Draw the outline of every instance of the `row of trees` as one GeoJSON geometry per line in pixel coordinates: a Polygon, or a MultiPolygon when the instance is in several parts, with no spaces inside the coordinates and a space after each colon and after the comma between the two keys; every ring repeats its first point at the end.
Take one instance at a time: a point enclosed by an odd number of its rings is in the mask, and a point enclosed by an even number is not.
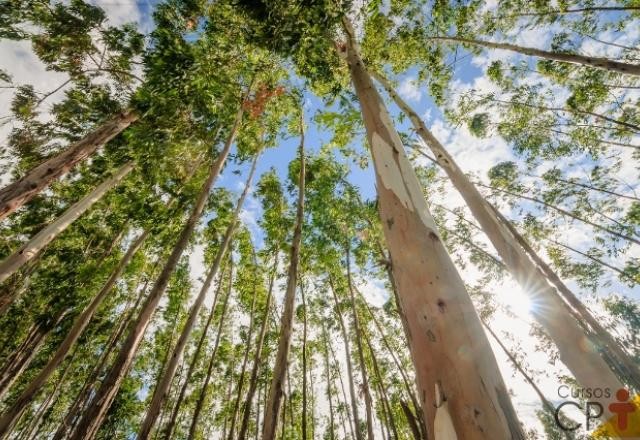
{"type": "MultiPolygon", "coordinates": [[[[15,93],[6,123],[14,124],[4,154],[12,181],[1,190],[0,335],[2,341],[0,438],[250,438],[534,438],[540,434],[519,419],[489,340],[540,399],[539,417],[548,438],[575,438],[554,424],[554,407],[522,353],[505,343],[497,327],[507,310],[489,292],[510,276],[530,299],[538,348],[565,367],[557,381],[578,387],[640,390],[637,303],[618,295],[592,302],[579,292],[609,286],[632,288],[638,283],[638,200],[634,184],[616,176],[631,169],[635,179],[639,122],[634,47],[614,43],[616,58],[581,54],[578,46],[612,28],[623,33],[639,13],[634,5],[605,8],[577,2],[557,10],[510,1],[491,9],[483,2],[368,2],[361,11],[340,3],[166,1],[155,6],[155,29],[145,38],[133,25],[110,26],[101,8],[78,0],[67,3],[29,0],[3,2],[1,38],[29,41],[46,68],[69,75],[56,89],[42,92],[17,82],[5,71],[0,79],[15,93]],[[450,122],[480,138],[500,136],[512,146],[518,160],[492,164],[487,180],[466,173],[426,121],[396,90],[391,75],[414,69],[450,122]],[[458,90],[454,68],[481,48],[507,50],[520,55],[487,65],[492,91],[458,90]],[[547,27],[559,22],[565,27],[547,51],[503,42],[514,29],[547,27]],[[375,179],[376,199],[365,200],[349,175],[354,162],[366,168],[370,160],[375,179]],[[257,175],[268,149],[290,159],[286,177],[272,169],[257,175]],[[239,196],[218,184],[221,178],[246,172],[239,196]],[[332,140],[321,147],[306,127],[310,120],[332,133],[332,140]],[[372,287],[382,283],[389,298],[381,308],[370,305],[372,287]],[[246,221],[246,202],[251,195],[260,203],[257,226],[246,221]],[[204,250],[203,278],[192,277],[194,248],[204,250]],[[573,243],[561,227],[590,235],[589,249],[573,243]],[[311,92],[327,105],[308,118],[311,92]],[[41,120],[49,100],[63,90],[64,97],[50,108],[51,122],[41,120]],[[483,275],[473,285],[465,275],[471,265],[483,275]],[[363,132],[370,153],[363,153],[353,140],[363,132]],[[459,195],[464,207],[451,205],[452,190],[459,195]],[[299,138],[297,152],[281,147],[299,138]],[[561,157],[569,166],[547,166],[561,157]]],[[[604,422],[613,416],[606,397],[597,397],[604,422]]],[[[624,434],[613,422],[599,434],[614,437],[624,434]]]]}

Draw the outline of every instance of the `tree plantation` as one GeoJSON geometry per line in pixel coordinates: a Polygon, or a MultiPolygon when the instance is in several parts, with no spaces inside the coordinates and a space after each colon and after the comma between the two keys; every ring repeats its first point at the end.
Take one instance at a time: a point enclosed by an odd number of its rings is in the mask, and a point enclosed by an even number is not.
{"type": "Polygon", "coordinates": [[[0,439],[441,440],[640,439],[640,2],[600,0],[315,0],[0,0],[0,439]]]}

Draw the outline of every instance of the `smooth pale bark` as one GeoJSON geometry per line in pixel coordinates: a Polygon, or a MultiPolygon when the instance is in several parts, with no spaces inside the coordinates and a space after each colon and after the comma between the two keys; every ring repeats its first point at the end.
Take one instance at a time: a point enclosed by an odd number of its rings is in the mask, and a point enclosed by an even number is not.
{"type": "Polygon", "coordinates": [[[279,255],[277,248],[274,254],[274,262],[270,277],[266,303],[261,328],[256,343],[256,348],[254,354],[249,386],[246,398],[243,406],[242,419],[238,436],[238,440],[245,440],[247,434],[251,408],[254,395],[258,386],[258,377],[266,332],[269,321],[269,316],[273,295],[273,289],[279,260],[278,255],[279,255]]]}
{"type": "Polygon", "coordinates": [[[386,390],[384,383],[383,376],[380,370],[375,351],[368,334],[364,331],[363,337],[367,345],[372,362],[373,368],[380,390],[381,398],[383,405],[384,412],[388,415],[388,423],[395,439],[400,439],[397,429],[386,390]]]}
{"type": "Polygon", "coordinates": [[[223,303],[214,346],[210,357],[204,382],[200,387],[199,393],[189,430],[188,436],[188,440],[191,440],[195,438],[200,417],[202,411],[215,364],[216,357],[223,331],[227,308],[232,291],[233,279],[233,259],[230,257],[229,267],[228,289],[223,303]]]}
{"type": "Polygon", "coordinates": [[[300,286],[303,310],[303,326],[302,349],[302,372],[303,376],[302,391],[302,424],[301,422],[302,436],[303,440],[308,440],[307,433],[307,380],[307,313],[305,289],[301,281],[300,286]]]}
{"type": "MultiPolygon", "coordinates": [[[[130,162],[121,167],[113,176],[103,182],[88,194],[70,207],[59,217],[39,232],[12,254],[4,259],[0,264],[0,284],[18,270],[36,255],[85,212],[105,194],[121,182],[134,168],[134,164],[130,162]]],[[[6,303],[15,300],[15,297],[6,298],[0,298],[0,307],[4,308],[6,303]]]]}
{"type": "Polygon", "coordinates": [[[382,100],[377,92],[358,52],[354,31],[345,19],[345,29],[348,35],[347,45],[339,45],[339,52],[346,59],[360,104],[375,169],[379,209],[387,246],[390,252],[393,273],[402,311],[405,315],[409,333],[409,345],[415,368],[425,422],[430,433],[435,432],[436,421],[451,424],[458,438],[467,440],[493,438],[524,439],[524,433],[514,410],[493,353],[465,286],[443,244],[422,192],[422,188],[406,155],[404,147],[382,100]]]}
{"type": "Polygon", "coordinates": [[[330,369],[329,358],[328,337],[325,326],[323,321],[321,321],[322,332],[322,336],[324,344],[323,356],[326,380],[326,395],[328,400],[329,408],[329,440],[335,440],[335,428],[333,404],[332,391],[332,377],[330,369]]]}
{"type": "Polygon", "coordinates": [[[5,370],[0,382],[0,401],[3,400],[7,393],[16,381],[29,366],[48,336],[63,320],[68,315],[69,309],[60,312],[50,321],[39,326],[34,337],[30,339],[30,343],[21,351],[15,359],[12,359],[11,363],[5,370]]]}
{"type": "Polygon", "coordinates": [[[356,390],[354,382],[354,374],[351,360],[352,356],[350,346],[346,325],[340,307],[334,284],[331,278],[329,278],[332,295],[334,302],[335,312],[337,316],[342,336],[345,349],[345,356],[349,386],[351,404],[353,415],[353,420],[355,428],[355,436],[357,440],[365,440],[360,429],[360,421],[356,390]]]}
{"type": "Polygon", "coordinates": [[[132,111],[127,111],[108,121],[79,141],[73,144],[60,153],[32,169],[23,177],[0,190],[0,221],[4,218],[22,206],[60,177],[68,172],[78,163],[84,160],[95,152],[99,148],[104,145],[138,119],[138,115],[132,111]]]}
{"type": "Polygon", "coordinates": [[[544,59],[558,61],[587,66],[618,73],[633,75],[640,75],[640,65],[626,63],[612,60],[605,58],[585,56],[580,54],[556,52],[527,47],[506,43],[498,43],[480,40],[462,38],[458,37],[430,37],[429,40],[454,42],[484,47],[492,49],[497,49],[515,52],[544,59]]]}
{"type": "MultiPolygon", "coordinates": [[[[521,286],[524,293],[530,297],[533,305],[531,313],[558,347],[561,359],[582,386],[591,388],[606,387],[615,390],[622,388],[622,384],[589,341],[579,322],[571,314],[558,291],[548,280],[546,275],[530,257],[506,224],[457,165],[452,157],[432,134],[418,116],[395,92],[383,78],[378,76],[398,105],[410,118],[416,131],[432,151],[437,161],[465,201],[470,210],[492,243],[508,270],[521,286]]],[[[605,416],[608,414],[607,403],[601,399],[605,416]]]]}
{"type": "Polygon", "coordinates": [[[150,292],[135,322],[127,336],[110,370],[83,415],[71,440],[90,440],[94,438],[106,415],[132,363],[138,347],[142,340],[153,315],[169,283],[170,278],[187,246],[205,207],[209,195],[215,181],[218,176],[227,157],[243,116],[241,105],[223,149],[213,163],[209,174],[201,189],[200,193],[189,217],[163,269],[150,292]]]}
{"type": "Polygon", "coordinates": [[[361,389],[364,395],[365,401],[367,436],[368,440],[374,440],[373,426],[372,401],[369,384],[368,376],[362,343],[362,332],[357,311],[351,273],[350,252],[350,245],[347,245],[346,251],[347,269],[347,281],[353,322],[356,338],[356,345],[362,380],[362,385],[361,389]]]}
{"type": "MultiPolygon", "coordinates": [[[[334,363],[337,367],[338,376],[342,398],[344,402],[346,410],[347,415],[348,423],[342,423],[345,434],[345,438],[348,438],[346,431],[345,425],[348,425],[351,435],[351,439],[356,438],[354,427],[354,420],[350,409],[352,404],[349,403],[345,389],[344,381],[342,375],[342,370],[339,363],[338,359],[332,345],[331,341],[329,341],[328,344],[334,363]]],[[[338,396],[338,402],[340,399],[338,396]]],[[[343,414],[341,411],[341,415],[343,414]]]]}
{"type": "Polygon", "coordinates": [[[204,344],[207,337],[210,326],[214,317],[216,308],[223,283],[222,273],[219,278],[218,283],[211,308],[208,317],[192,358],[185,378],[173,408],[169,421],[163,431],[163,438],[167,440],[171,439],[178,417],[181,405],[185,397],[188,386],[197,367],[204,344]]]}
{"type": "Polygon", "coordinates": [[[163,372],[158,381],[152,398],[138,434],[138,440],[147,440],[155,424],[166,399],[189,338],[197,320],[198,315],[213,281],[219,270],[226,255],[234,233],[238,224],[238,219],[251,185],[259,155],[259,152],[254,159],[243,191],[238,201],[232,218],[229,224],[210,270],[192,306],[179,338],[171,354],[163,368],[163,372]]]}
{"type": "Polygon", "coordinates": [[[24,410],[60,364],[66,357],[86,328],[101,303],[111,291],[133,257],[140,248],[148,236],[148,232],[144,232],[132,243],[126,253],[98,293],[91,302],[77,318],[61,344],[45,366],[16,399],[8,410],[6,410],[0,419],[0,438],[8,432],[17,421],[24,410]]]}
{"type": "Polygon", "coordinates": [[[280,332],[277,351],[269,395],[263,422],[262,440],[271,440],[275,439],[278,418],[281,407],[281,401],[284,394],[285,379],[291,342],[292,331],[294,316],[295,294],[298,277],[298,267],[302,233],[304,208],[305,174],[304,140],[303,121],[301,115],[301,139],[299,151],[300,161],[300,169],[298,186],[299,190],[297,204],[296,222],[290,254],[290,259],[283,311],[280,324],[280,332]]]}
{"type": "MultiPolygon", "coordinates": [[[[246,370],[249,359],[249,355],[251,346],[251,341],[253,334],[255,322],[255,308],[257,296],[257,280],[254,278],[254,286],[250,309],[249,328],[245,350],[243,356],[243,360],[236,390],[236,396],[234,403],[229,429],[228,440],[233,440],[236,426],[238,412],[240,408],[240,402],[244,388],[246,370]]],[[[257,269],[257,263],[255,251],[253,252],[254,264],[257,269]]]]}

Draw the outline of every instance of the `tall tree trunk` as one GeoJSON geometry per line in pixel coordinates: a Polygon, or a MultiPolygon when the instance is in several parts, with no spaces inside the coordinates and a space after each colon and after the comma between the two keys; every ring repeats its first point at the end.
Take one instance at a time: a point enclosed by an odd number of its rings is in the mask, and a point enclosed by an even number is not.
{"type": "Polygon", "coordinates": [[[145,417],[138,434],[138,440],[147,440],[156,422],[158,416],[166,399],[178,366],[181,360],[190,335],[196,323],[198,316],[211,285],[224,259],[238,224],[239,215],[249,191],[255,171],[259,153],[254,158],[245,187],[238,201],[232,218],[228,226],[211,268],[190,311],[180,336],[166,364],[163,368],[163,373],[159,379],[145,417]]]}
{"type": "Polygon", "coordinates": [[[368,440],[374,440],[373,428],[372,399],[371,397],[368,376],[362,343],[363,333],[361,329],[358,315],[354,292],[353,283],[351,272],[350,243],[346,246],[347,276],[347,282],[351,307],[353,316],[353,322],[356,338],[356,344],[362,379],[362,388],[365,399],[366,418],[367,432],[368,440]]]}
{"type": "Polygon", "coordinates": [[[335,440],[335,427],[334,414],[332,394],[332,377],[330,368],[329,359],[328,337],[325,326],[323,321],[321,321],[322,331],[322,336],[324,344],[323,356],[325,371],[326,379],[327,383],[326,394],[328,400],[329,408],[329,440],[335,440]]]}
{"type": "Polygon", "coordinates": [[[640,75],[640,65],[631,64],[612,60],[605,58],[585,56],[580,54],[556,52],[527,47],[506,43],[500,43],[457,37],[430,37],[429,40],[438,41],[446,41],[485,47],[485,48],[505,50],[545,59],[587,66],[612,72],[633,75],[640,75]]]}
{"type": "Polygon", "coordinates": [[[0,190],[0,221],[4,218],[22,206],[60,177],[68,172],[78,163],[84,160],[95,152],[99,148],[104,145],[138,119],[138,115],[134,112],[129,110],[106,122],[79,141],[73,144],[60,153],[32,169],[23,177],[0,190]]]}
{"type": "MultiPolygon", "coordinates": [[[[350,410],[352,406],[353,400],[350,401],[352,402],[350,405],[346,392],[344,382],[342,375],[342,371],[339,364],[336,354],[331,343],[330,340],[328,345],[334,362],[337,366],[338,376],[342,396],[345,406],[348,420],[348,424],[350,431],[352,439],[356,438],[355,430],[354,425],[354,419],[350,410]]],[[[345,438],[347,438],[347,434],[345,426],[346,425],[343,421],[342,425],[344,430],[345,438]]],[[[338,397],[338,401],[340,400],[338,397]]]]}
{"type": "Polygon", "coordinates": [[[255,273],[257,269],[258,265],[257,257],[254,249],[252,252],[254,265],[254,285],[250,309],[250,313],[249,330],[247,336],[246,345],[243,357],[243,360],[237,386],[236,395],[233,408],[229,433],[228,440],[233,440],[236,426],[238,412],[240,409],[240,403],[244,386],[246,370],[248,365],[251,342],[253,335],[255,323],[255,310],[257,295],[258,280],[255,273]]]}
{"type": "Polygon", "coordinates": [[[338,319],[345,349],[345,356],[349,386],[353,419],[355,431],[355,436],[357,440],[364,440],[360,427],[360,420],[358,408],[357,395],[356,388],[354,382],[355,378],[351,361],[352,356],[351,352],[349,339],[347,330],[341,310],[334,284],[331,278],[329,278],[330,286],[333,295],[335,311],[338,319]]]}
{"type": "MultiPolygon", "coordinates": [[[[62,390],[62,386],[66,379],[69,372],[70,372],[77,353],[77,347],[76,347],[70,357],[68,362],[57,381],[53,389],[40,405],[40,406],[21,436],[26,439],[31,438],[35,438],[34,433],[39,429],[46,411],[50,409],[52,405],[54,405],[58,397],[62,390]]],[[[0,434],[0,438],[4,437],[0,434]]]]}
{"type": "Polygon", "coordinates": [[[299,190],[297,205],[296,222],[290,254],[290,261],[284,302],[278,346],[269,395],[264,418],[262,436],[262,440],[275,440],[276,428],[281,404],[281,400],[284,393],[284,384],[290,348],[294,315],[295,294],[298,277],[298,266],[303,224],[305,181],[305,170],[303,117],[301,108],[300,124],[301,140],[299,150],[300,161],[299,190]]]}
{"type": "Polygon", "coordinates": [[[302,421],[301,425],[302,431],[302,440],[308,440],[307,427],[307,354],[307,312],[305,292],[303,284],[301,279],[300,288],[303,310],[303,324],[302,347],[302,372],[303,376],[302,385],[302,421]]]}
{"type": "MultiPolygon", "coordinates": [[[[378,318],[373,311],[365,299],[363,303],[368,311],[384,345],[392,359],[402,378],[408,395],[417,414],[422,438],[426,439],[427,437],[425,424],[421,416],[421,407],[415,394],[415,390],[411,383],[403,365],[401,363],[396,354],[396,349],[392,348],[382,327],[378,320],[378,318]]],[[[364,298],[362,292],[358,293],[364,298]]]]}
{"type": "Polygon", "coordinates": [[[277,272],[279,257],[279,251],[276,249],[274,253],[274,261],[270,276],[267,296],[263,318],[259,334],[256,343],[256,348],[254,354],[252,367],[247,394],[243,407],[242,415],[242,419],[238,436],[238,440],[244,440],[246,439],[253,397],[256,391],[258,384],[258,375],[260,368],[261,359],[265,336],[269,321],[269,316],[273,294],[274,283],[277,272]]]}
{"type": "Polygon", "coordinates": [[[149,281],[148,277],[133,306],[129,307],[118,322],[114,327],[109,339],[105,345],[99,358],[70,407],[68,408],[65,416],[54,433],[53,440],[60,440],[65,438],[67,431],[75,428],[78,417],[82,410],[86,405],[100,375],[104,369],[110,356],[115,349],[121,337],[133,318],[136,311],[143,299],[149,281]]]}
{"type": "Polygon", "coordinates": [[[379,208],[385,236],[391,257],[393,273],[402,309],[405,314],[410,333],[409,345],[416,372],[425,420],[429,432],[443,431],[464,439],[504,438],[524,439],[522,428],[514,410],[494,356],[474,307],[462,281],[438,234],[437,227],[430,213],[419,182],[406,155],[403,145],[381,98],[377,92],[358,52],[354,30],[345,18],[345,29],[348,35],[348,44],[340,47],[340,52],[347,60],[357,95],[359,99],[375,168],[379,208]]]}
{"type": "MultiPolygon", "coordinates": [[[[0,283],[6,279],[36,255],[85,212],[106,193],[122,181],[127,174],[133,170],[134,164],[130,162],[123,166],[111,177],[103,182],[80,200],[67,209],[62,215],[39,232],[12,254],[4,259],[0,264],[0,283]]],[[[14,301],[16,297],[4,297],[0,299],[0,307],[4,308],[6,303],[14,301]]]]}
{"type": "Polygon", "coordinates": [[[123,380],[128,372],[138,347],[144,336],[145,332],[169,282],[171,276],[189,242],[191,236],[205,207],[211,189],[227,157],[243,116],[243,106],[241,105],[223,149],[213,163],[209,174],[203,185],[194,207],[164,267],[146,300],[137,318],[121,348],[115,361],[89,406],[83,415],[79,423],[78,428],[70,440],[89,440],[93,439],[114,399],[123,380]]]}
{"type": "Polygon", "coordinates": [[[223,283],[222,273],[218,280],[218,284],[216,290],[210,312],[195,350],[185,378],[173,408],[169,421],[163,431],[163,438],[167,440],[171,439],[178,417],[179,412],[192,376],[196,369],[201,355],[205,340],[207,339],[208,331],[213,320],[220,293],[223,283]]]}
{"type": "Polygon", "coordinates": [[[233,259],[230,257],[229,264],[229,269],[228,290],[222,305],[222,309],[213,350],[210,357],[204,383],[200,386],[199,395],[197,400],[188,435],[188,440],[191,440],[195,438],[201,412],[203,408],[207,394],[208,388],[212,375],[222,334],[228,303],[232,292],[233,278],[233,259]]]}
{"type": "Polygon", "coordinates": [[[18,356],[9,367],[5,368],[4,374],[0,380],[0,400],[4,399],[7,393],[16,381],[28,367],[37,354],[40,348],[44,343],[48,335],[61,323],[68,313],[69,309],[65,309],[52,319],[40,325],[35,337],[31,339],[31,343],[18,356]]]}
{"type": "MultiPolygon", "coordinates": [[[[433,152],[439,165],[443,168],[499,254],[502,260],[512,275],[522,287],[523,292],[530,296],[535,307],[530,311],[558,347],[561,359],[582,386],[591,388],[606,387],[616,390],[622,387],[621,383],[606,364],[597,351],[585,346],[585,334],[578,321],[574,319],[558,292],[548,281],[546,276],[529,256],[509,229],[507,224],[498,217],[492,207],[483,197],[436,138],[432,135],[418,115],[407,106],[394,91],[394,99],[410,118],[417,132],[433,152]]],[[[609,413],[606,402],[601,400],[605,416],[609,413]]]]}
{"type": "Polygon", "coordinates": [[[45,366],[21,393],[0,419],[0,438],[12,428],[13,424],[17,421],[24,410],[60,364],[66,357],[86,328],[101,303],[111,291],[133,257],[140,248],[148,236],[148,232],[143,232],[131,245],[101,289],[91,302],[77,318],[61,344],[45,366]]]}
{"type": "Polygon", "coordinates": [[[390,428],[393,433],[393,438],[397,440],[400,438],[398,432],[393,416],[386,390],[384,386],[384,382],[382,374],[380,370],[375,351],[368,334],[364,331],[363,337],[368,347],[372,362],[374,373],[380,388],[381,399],[383,404],[383,407],[389,416],[389,420],[390,428]]]}

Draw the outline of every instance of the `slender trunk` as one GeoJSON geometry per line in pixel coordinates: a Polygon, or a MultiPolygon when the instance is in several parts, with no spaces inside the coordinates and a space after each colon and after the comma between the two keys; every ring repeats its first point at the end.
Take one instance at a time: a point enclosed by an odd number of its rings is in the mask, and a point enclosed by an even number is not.
{"type": "Polygon", "coordinates": [[[144,232],[132,243],[124,256],[93,300],[77,318],[61,344],[45,366],[16,399],[10,408],[6,410],[0,419],[0,438],[12,428],[13,424],[17,421],[24,410],[60,364],[66,357],[86,328],[101,303],[111,291],[133,257],[140,248],[148,236],[148,232],[144,232]]]}
{"type": "Polygon", "coordinates": [[[69,440],[89,440],[93,439],[114,399],[123,380],[128,372],[138,347],[142,340],[146,330],[169,282],[171,276],[189,242],[207,202],[210,191],[227,157],[243,116],[241,105],[223,149],[212,165],[210,173],[203,185],[194,207],[162,271],[147,298],[137,318],[121,348],[115,361],[89,406],[83,415],[73,436],[69,440]]]}
{"type": "Polygon", "coordinates": [[[67,431],[73,431],[78,421],[79,415],[89,402],[89,399],[96,386],[99,377],[107,364],[108,359],[114,351],[122,336],[134,317],[134,315],[144,297],[150,278],[147,278],[143,286],[139,291],[137,298],[133,306],[127,308],[113,330],[109,339],[105,345],[99,358],[88,377],[86,378],[82,388],[71,406],[67,409],[67,413],[58,427],[53,437],[53,440],[60,440],[66,437],[67,431]]]}
{"type": "Polygon", "coordinates": [[[544,12],[539,12],[523,13],[513,14],[513,16],[544,16],[561,15],[573,13],[596,12],[620,12],[629,11],[640,10],[640,7],[630,6],[599,6],[597,7],[589,7],[569,9],[565,9],[551,10],[544,12]]]}
{"type": "MultiPolygon", "coordinates": [[[[231,400],[232,391],[233,387],[233,381],[229,380],[227,386],[227,392],[225,398],[225,402],[227,402],[231,400]]],[[[227,432],[228,418],[224,417],[223,427],[222,432],[221,439],[225,439],[228,435],[227,432]]],[[[233,372],[229,370],[229,378],[231,379],[232,377],[233,372]]],[[[204,438],[209,438],[211,437],[205,435],[204,438]]]]}
{"type": "Polygon", "coordinates": [[[258,265],[254,249],[253,255],[254,265],[254,285],[250,309],[249,328],[246,341],[246,345],[243,357],[243,360],[237,386],[236,395],[233,408],[230,427],[229,431],[228,440],[233,440],[236,424],[238,412],[240,408],[240,403],[244,386],[246,370],[249,358],[249,355],[255,322],[255,315],[254,317],[257,294],[257,290],[258,280],[256,279],[255,272],[258,265]]]}
{"type": "Polygon", "coordinates": [[[585,328],[589,336],[595,338],[595,345],[606,354],[605,358],[623,381],[628,382],[635,390],[640,390],[640,370],[637,363],[631,357],[591,313],[587,308],[577,297],[562,281],[557,275],[536,253],[512,224],[493,207],[495,213],[509,229],[518,242],[533,260],[548,279],[557,289],[568,305],[577,313],[576,318],[585,328]]]}
{"type": "Polygon", "coordinates": [[[269,315],[273,294],[273,288],[278,266],[278,250],[275,250],[274,261],[270,277],[268,291],[263,318],[259,334],[256,342],[256,346],[247,395],[243,407],[241,425],[237,439],[241,440],[245,440],[247,433],[253,397],[256,391],[258,384],[258,375],[260,367],[263,346],[269,319],[269,315]]]}
{"type": "Polygon", "coordinates": [[[276,433],[277,423],[281,405],[281,400],[284,393],[284,383],[290,348],[294,316],[295,294],[298,277],[298,265],[302,234],[304,207],[305,177],[305,170],[303,116],[301,111],[300,121],[301,137],[299,152],[300,159],[299,190],[297,204],[296,223],[291,248],[287,284],[285,295],[278,346],[268,401],[265,412],[262,435],[262,440],[274,440],[276,433]]]}
{"type": "Polygon", "coordinates": [[[329,407],[329,440],[335,440],[335,428],[333,404],[332,395],[332,377],[330,369],[329,358],[328,337],[324,323],[321,320],[322,330],[322,335],[324,343],[323,357],[324,361],[325,372],[327,384],[326,393],[328,401],[329,407]]]}
{"type": "MultiPolygon", "coordinates": [[[[4,259],[0,264],[0,284],[19,269],[36,255],[85,212],[106,193],[120,183],[128,173],[132,171],[134,167],[133,163],[129,162],[122,167],[111,177],[103,182],[88,194],[70,207],[59,217],[39,232],[12,254],[4,259]]],[[[15,300],[15,297],[4,297],[0,299],[0,307],[5,308],[7,303],[15,300]]]]}
{"type": "Polygon", "coordinates": [[[389,416],[388,422],[393,433],[393,438],[397,440],[399,439],[399,435],[397,429],[392,413],[390,404],[384,384],[383,377],[378,364],[376,354],[368,334],[365,332],[363,335],[365,341],[368,347],[377,381],[380,387],[380,392],[384,409],[389,416]]]}
{"type": "MultiPolygon", "coordinates": [[[[419,424],[423,438],[427,439],[425,424],[421,416],[421,407],[415,394],[415,388],[413,387],[405,369],[396,355],[396,349],[392,348],[382,327],[373,311],[366,301],[363,301],[368,311],[371,316],[375,326],[379,333],[383,344],[389,353],[403,380],[407,393],[418,416],[419,424]]],[[[362,296],[361,291],[360,294],[362,296]]]]}
{"type": "Polygon", "coordinates": [[[228,303],[232,292],[233,278],[233,261],[231,257],[229,264],[228,290],[225,296],[223,303],[214,346],[208,365],[204,383],[201,385],[198,398],[190,426],[188,437],[188,440],[194,439],[196,434],[201,412],[203,408],[209,385],[212,375],[222,334],[228,303]]]}
{"type": "Polygon", "coordinates": [[[439,430],[464,439],[504,438],[523,439],[524,435],[489,343],[464,284],[443,244],[422,192],[422,188],[406,155],[404,147],[382,100],[377,92],[358,52],[353,27],[344,19],[349,44],[340,48],[348,63],[356,93],[359,100],[375,168],[379,209],[385,236],[391,257],[393,274],[402,310],[405,314],[409,330],[409,345],[416,372],[425,420],[429,433],[439,430]]]}
{"type": "Polygon", "coordinates": [[[570,53],[564,53],[549,51],[506,43],[500,43],[456,37],[431,37],[430,40],[439,41],[446,41],[485,47],[485,48],[505,50],[545,59],[587,66],[612,72],[633,75],[640,75],[640,65],[631,64],[612,60],[605,58],[593,57],[570,53]]]}
{"type": "MultiPolygon", "coordinates": [[[[557,181],[571,185],[580,187],[611,195],[617,197],[629,199],[635,201],[640,202],[640,198],[628,195],[618,193],[613,191],[583,183],[571,180],[568,180],[560,178],[556,178],[557,181]]],[[[542,179],[540,176],[533,175],[528,173],[527,176],[542,179]]]]}
{"type": "Polygon", "coordinates": [[[351,307],[353,316],[353,322],[356,338],[356,345],[361,372],[362,380],[362,389],[364,394],[365,400],[367,434],[368,440],[373,440],[374,436],[373,431],[373,425],[372,402],[369,385],[368,376],[362,343],[363,333],[361,329],[358,315],[354,292],[351,272],[350,251],[350,243],[346,248],[347,272],[347,281],[351,307]]]}
{"type": "Polygon", "coordinates": [[[571,113],[590,116],[624,127],[633,131],[640,132],[640,127],[636,125],[615,119],[601,114],[583,110],[571,108],[563,108],[542,106],[523,102],[492,99],[491,101],[502,104],[533,108],[538,110],[554,112],[558,112],[571,113]]]}
{"type": "Polygon", "coordinates": [[[392,439],[391,433],[389,425],[390,425],[386,406],[378,383],[374,381],[372,384],[373,393],[378,402],[381,402],[381,409],[382,417],[378,416],[378,418],[383,439],[390,440],[392,439]]]}
{"type": "MultiPolygon", "coordinates": [[[[286,397],[290,404],[288,407],[289,416],[290,436],[298,436],[297,429],[295,420],[294,411],[295,407],[293,403],[293,395],[291,383],[290,366],[291,365],[287,364],[286,375],[287,392],[286,397]]],[[[283,417],[285,413],[283,409],[283,417]]]]}
{"type": "Polygon", "coordinates": [[[418,427],[417,420],[415,416],[412,412],[408,405],[405,401],[401,399],[400,402],[401,407],[406,417],[414,438],[416,440],[422,440],[423,438],[418,427]]]}
{"type": "MultiPolygon", "coordinates": [[[[490,240],[513,277],[517,280],[526,294],[530,295],[535,306],[532,310],[533,315],[558,347],[561,359],[582,386],[592,388],[605,386],[617,390],[623,386],[606,364],[598,352],[584,345],[585,334],[578,321],[573,318],[555,287],[549,283],[545,275],[525,251],[505,222],[501,220],[492,206],[486,201],[444,148],[428,130],[422,120],[394,93],[394,98],[411,119],[418,133],[433,152],[438,163],[445,171],[490,240]]],[[[605,419],[608,418],[607,402],[601,400],[604,410],[605,419]]]]}
{"type": "Polygon", "coordinates": [[[345,349],[345,357],[348,377],[352,411],[355,430],[355,435],[357,440],[365,440],[360,429],[360,421],[358,408],[357,395],[354,383],[354,375],[351,360],[352,355],[346,326],[340,307],[338,299],[331,277],[329,280],[334,302],[335,311],[338,318],[345,349]]]}
{"type": "Polygon", "coordinates": [[[57,155],[45,161],[28,172],[25,176],[0,190],[0,221],[4,218],[22,206],[60,177],[68,172],[78,163],[84,160],[139,118],[133,111],[126,111],[105,123],[89,134],[57,155]]]}
{"type": "Polygon", "coordinates": [[[300,284],[300,288],[302,300],[303,312],[303,324],[302,347],[302,372],[303,376],[302,385],[302,421],[301,425],[302,429],[302,440],[308,440],[307,431],[307,359],[307,311],[305,293],[302,281],[300,284]]]}
{"type": "MultiPolygon", "coordinates": [[[[7,355],[0,371],[0,384],[10,375],[12,370],[17,363],[19,363],[21,358],[28,355],[33,350],[33,346],[37,345],[39,339],[43,336],[45,328],[42,322],[33,322],[29,328],[23,340],[11,353],[7,355]]],[[[11,336],[15,337],[15,333],[11,336]]]]}
{"type": "Polygon", "coordinates": [[[191,378],[197,367],[208,332],[210,326],[214,317],[216,308],[223,283],[222,274],[219,278],[211,309],[194,353],[185,378],[175,403],[173,409],[170,419],[167,425],[164,429],[163,436],[164,439],[168,440],[172,438],[173,431],[177,422],[179,411],[186,394],[191,378]]]}
{"type": "MultiPolygon", "coordinates": [[[[352,439],[356,438],[355,430],[354,425],[354,419],[350,410],[353,400],[350,401],[352,402],[350,405],[346,392],[343,378],[341,369],[336,355],[333,349],[331,342],[328,343],[329,347],[333,359],[335,364],[337,365],[338,377],[340,385],[342,397],[345,405],[347,415],[348,423],[352,439]]],[[[346,428],[345,430],[345,438],[347,437],[346,428]]],[[[343,429],[346,424],[343,421],[343,429]]]]}
{"type": "Polygon", "coordinates": [[[631,275],[626,274],[623,270],[608,263],[600,259],[572,247],[566,244],[560,243],[555,240],[546,238],[545,240],[559,247],[563,248],[579,255],[590,260],[619,274],[620,278],[624,278],[628,281],[637,282],[631,275]]]}
{"type": "Polygon", "coordinates": [[[483,324],[489,333],[498,344],[514,366],[526,381],[534,390],[540,399],[544,409],[553,413],[555,412],[555,407],[551,403],[544,395],[535,382],[524,369],[515,357],[502,342],[501,340],[487,324],[484,321],[483,324]]]}
{"type": "Polygon", "coordinates": [[[66,380],[67,376],[70,371],[76,356],[77,351],[77,347],[76,347],[68,362],[57,381],[53,389],[41,404],[38,410],[26,428],[22,437],[26,439],[29,438],[38,438],[33,435],[39,428],[46,412],[56,401],[59,395],[62,390],[62,386],[66,380]]]}
{"type": "Polygon", "coordinates": [[[11,365],[7,370],[0,383],[0,400],[4,399],[7,393],[16,381],[29,366],[50,333],[63,321],[69,310],[64,310],[50,321],[41,325],[40,328],[32,342],[11,365]]]}
{"type": "Polygon", "coordinates": [[[255,171],[259,152],[254,159],[245,187],[238,201],[232,218],[228,226],[211,268],[190,311],[182,331],[170,357],[163,368],[163,373],[159,379],[145,417],[138,434],[138,440],[147,440],[156,422],[158,416],[166,399],[178,366],[181,360],[190,335],[196,323],[198,316],[211,285],[224,259],[237,226],[239,215],[249,191],[255,171]]]}

